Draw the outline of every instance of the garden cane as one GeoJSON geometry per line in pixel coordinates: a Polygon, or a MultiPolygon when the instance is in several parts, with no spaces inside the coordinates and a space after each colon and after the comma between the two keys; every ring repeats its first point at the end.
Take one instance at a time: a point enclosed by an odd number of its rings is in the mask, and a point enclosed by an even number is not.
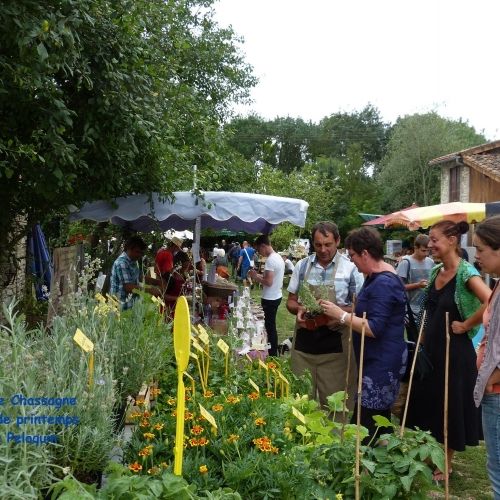
{"type": "Polygon", "coordinates": [[[402,437],[404,433],[405,426],[410,397],[415,367],[420,345],[424,327],[426,315],[427,310],[424,310],[421,322],[419,333],[416,344],[415,349],[415,353],[413,358],[412,363],[408,385],[408,391],[406,397],[404,411],[402,421],[401,419],[400,437],[402,437]]]}
{"type": "Polygon", "coordinates": [[[355,480],[355,499],[358,500],[360,499],[360,444],[361,443],[360,436],[361,412],[362,377],[363,373],[364,349],[366,321],[366,312],[363,313],[363,318],[361,334],[361,340],[360,357],[358,373],[358,381],[357,404],[357,424],[356,447],[356,457],[355,480]]]}
{"type": "Polygon", "coordinates": [[[353,294],[351,315],[349,328],[348,349],[348,355],[346,371],[345,384],[344,396],[343,403],[343,413],[341,433],[341,442],[345,441],[344,440],[344,430],[346,422],[347,414],[348,414],[347,410],[346,401],[348,397],[349,378],[351,361],[352,341],[352,334],[353,328],[352,326],[355,308],[356,302],[356,294],[353,294]]]}
{"type": "Polygon", "coordinates": [[[445,485],[445,499],[449,499],[449,476],[448,453],[448,406],[449,384],[449,353],[450,343],[449,320],[449,312],[446,312],[446,340],[445,363],[445,377],[444,400],[444,426],[443,433],[444,439],[445,461],[444,473],[445,485]]]}

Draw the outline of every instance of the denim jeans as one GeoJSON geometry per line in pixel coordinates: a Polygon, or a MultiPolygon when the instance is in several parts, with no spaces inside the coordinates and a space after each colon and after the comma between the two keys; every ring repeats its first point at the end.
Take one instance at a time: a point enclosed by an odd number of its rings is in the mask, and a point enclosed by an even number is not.
{"type": "Polygon", "coordinates": [[[482,419],[484,436],[487,453],[487,469],[492,486],[495,500],[500,500],[500,394],[487,394],[483,397],[482,404],[482,419]]]}
{"type": "Polygon", "coordinates": [[[265,325],[268,341],[270,343],[271,347],[269,351],[269,356],[278,356],[278,338],[276,324],[276,319],[278,308],[281,302],[281,298],[274,300],[268,300],[262,298],[261,303],[264,313],[264,317],[265,325]]]}

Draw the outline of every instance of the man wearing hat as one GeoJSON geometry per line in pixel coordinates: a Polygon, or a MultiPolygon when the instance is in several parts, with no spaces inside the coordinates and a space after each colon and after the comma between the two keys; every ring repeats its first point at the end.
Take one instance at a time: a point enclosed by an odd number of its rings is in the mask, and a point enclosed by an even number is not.
{"type": "Polygon", "coordinates": [[[155,271],[164,281],[168,280],[168,275],[173,271],[174,263],[174,255],[180,251],[182,251],[183,240],[175,236],[167,243],[167,246],[160,249],[157,253],[155,259],[155,271]]]}

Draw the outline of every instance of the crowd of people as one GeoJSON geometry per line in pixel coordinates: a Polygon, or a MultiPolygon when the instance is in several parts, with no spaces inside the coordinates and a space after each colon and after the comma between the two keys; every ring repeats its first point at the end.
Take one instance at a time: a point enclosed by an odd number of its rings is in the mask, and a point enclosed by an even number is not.
{"type": "MultiPolygon", "coordinates": [[[[242,280],[245,286],[262,285],[261,305],[264,311],[271,356],[278,356],[279,350],[276,317],[282,298],[284,275],[290,276],[286,309],[297,318],[291,348],[291,367],[298,376],[309,370],[313,384],[313,397],[327,410],[327,396],[342,390],[347,390],[347,410],[353,410],[353,422],[357,415],[356,386],[359,360],[363,357],[360,415],[362,425],[368,429],[367,443],[377,444],[374,416],[379,414],[391,419],[391,408],[400,393],[400,384],[409,362],[404,330],[410,313],[422,328],[422,344],[432,369],[426,376],[415,378],[409,395],[407,425],[429,431],[442,444],[447,432],[447,474],[453,473],[453,453],[477,445],[484,432],[488,458],[488,471],[496,499],[500,497],[500,302],[497,284],[492,291],[479,272],[500,275],[500,216],[489,218],[475,227],[473,242],[476,252],[474,266],[466,260],[460,246],[461,236],[469,231],[468,223],[443,220],[431,227],[428,235],[420,233],[415,239],[413,253],[402,257],[396,268],[384,260],[383,240],[375,229],[364,227],[351,231],[344,242],[344,252],[340,251],[340,234],[334,222],[320,222],[314,225],[311,236],[313,253],[294,264],[286,254],[277,254],[268,235],[260,235],[251,246],[248,241],[227,245],[223,239],[211,252],[201,251],[195,270],[199,280],[207,279],[209,262],[211,271],[242,280]],[[300,291],[305,285],[316,298],[324,313],[312,317],[300,297],[300,291]],[[472,341],[480,325],[484,326],[485,334],[477,354],[472,341]],[[261,273],[254,265],[258,254],[266,260],[261,273]],[[448,420],[444,420],[445,386],[447,390],[448,420]],[[449,376],[445,376],[447,362],[449,376]]],[[[146,278],[145,292],[164,297],[167,311],[171,311],[186,281],[191,260],[182,249],[182,241],[173,239],[155,255],[156,278],[146,278]]],[[[132,237],[112,267],[111,292],[119,297],[125,310],[133,304],[133,291],[142,280],[137,263],[147,248],[140,238],[132,237]]],[[[445,472],[436,468],[433,475],[436,481],[445,480],[445,472]]],[[[342,413],[334,418],[346,418],[342,413]]]]}

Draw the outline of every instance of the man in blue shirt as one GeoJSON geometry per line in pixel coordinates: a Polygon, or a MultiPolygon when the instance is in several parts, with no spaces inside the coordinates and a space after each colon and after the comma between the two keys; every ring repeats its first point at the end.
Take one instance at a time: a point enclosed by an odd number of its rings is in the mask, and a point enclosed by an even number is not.
{"type": "MultiPolygon", "coordinates": [[[[140,284],[142,277],[138,263],[138,260],[142,258],[147,247],[145,242],[139,236],[133,236],[126,241],[123,252],[115,261],[112,266],[110,284],[111,284],[110,293],[118,298],[120,302],[122,311],[132,307],[137,296],[133,294],[133,290],[140,288],[140,284]]],[[[145,291],[156,296],[161,296],[161,290],[156,286],[149,286],[144,288],[145,291]]],[[[146,276],[145,281],[151,285],[159,285],[158,280],[146,276]]]]}
{"type": "Polygon", "coordinates": [[[250,286],[253,286],[252,280],[248,275],[248,271],[255,266],[254,261],[255,250],[249,245],[247,241],[244,241],[240,253],[237,267],[237,271],[240,270],[240,276],[243,281],[245,287],[247,284],[247,281],[250,286]]]}

